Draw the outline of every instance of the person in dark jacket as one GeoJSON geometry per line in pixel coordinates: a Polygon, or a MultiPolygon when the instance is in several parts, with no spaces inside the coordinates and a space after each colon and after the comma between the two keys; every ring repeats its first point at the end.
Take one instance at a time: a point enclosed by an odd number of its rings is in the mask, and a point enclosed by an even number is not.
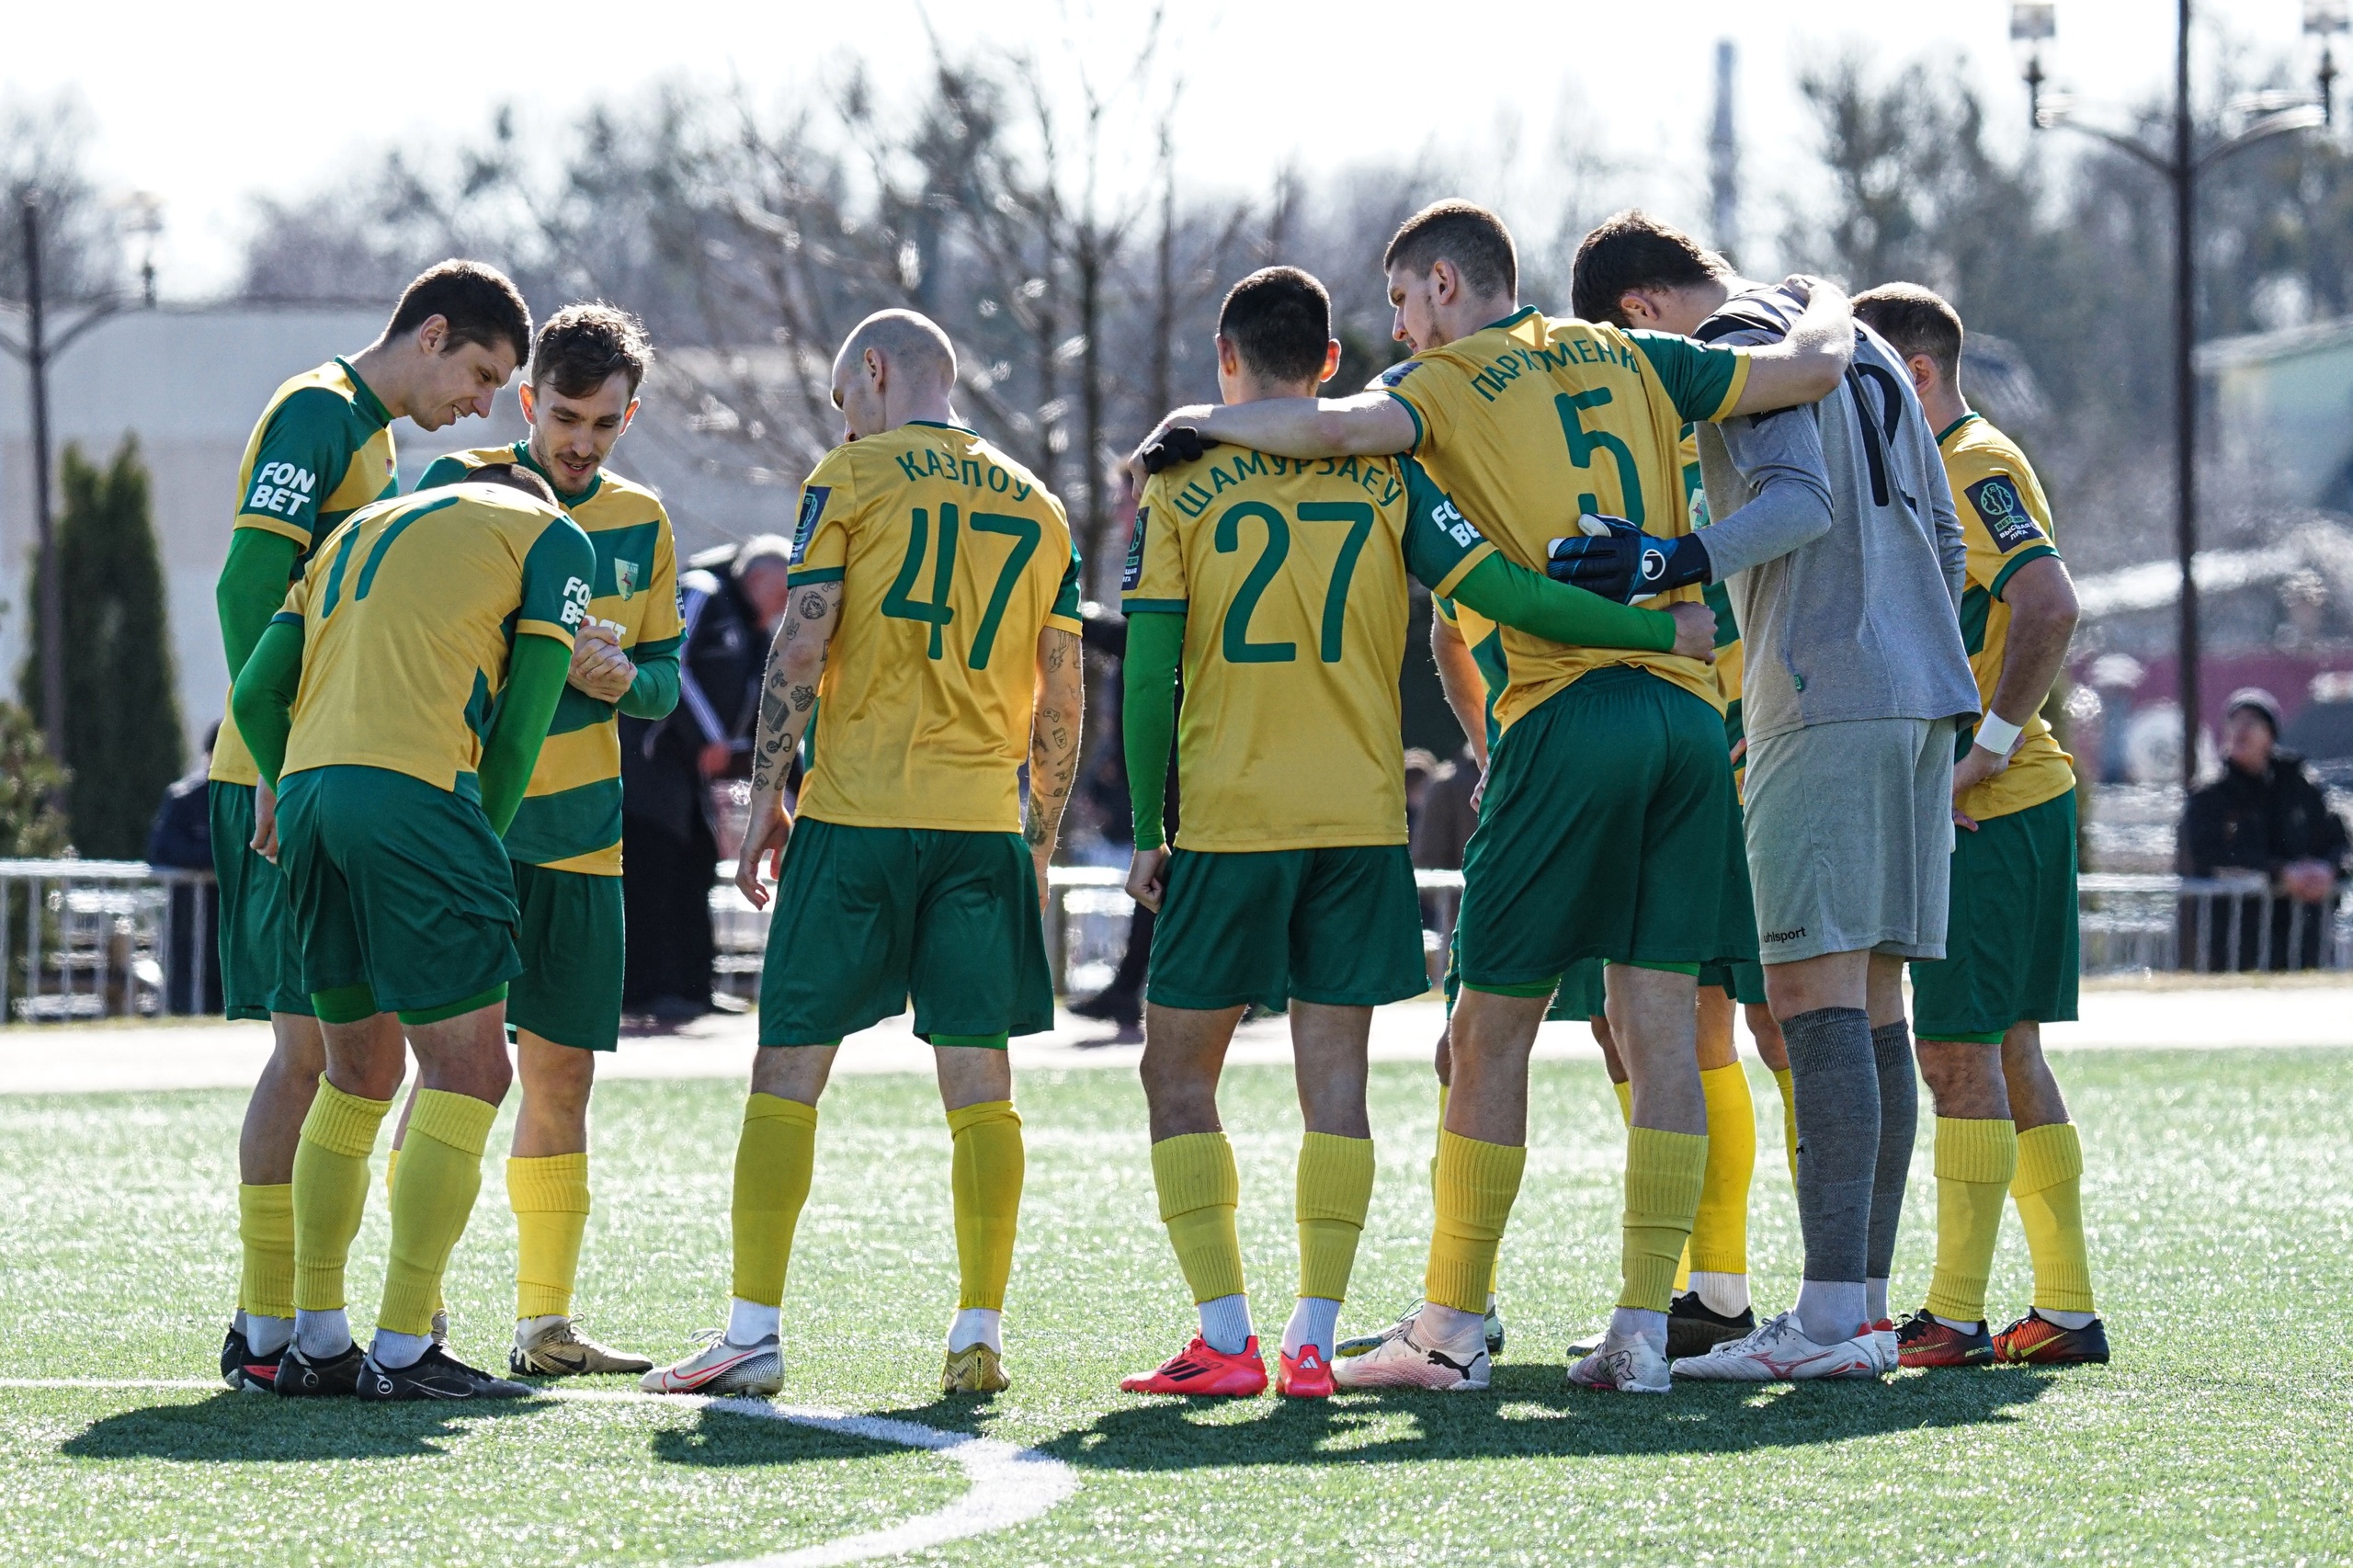
{"type": "MultiPolygon", "coordinates": [[[[2204,967],[2213,970],[2318,968],[2325,933],[2333,926],[2340,881],[2347,870],[2348,837],[2345,824],[2329,808],[2319,785],[2298,755],[2278,747],[2280,709],[2269,693],[2250,687],[2233,694],[2227,705],[2222,735],[2225,766],[2219,778],[2190,794],[2180,832],[2179,855],[2183,874],[2204,878],[2234,869],[2262,873],[2268,891],[2233,900],[2214,900],[2204,944],[2204,967]]],[[[2185,902],[2186,954],[2197,951],[2194,905],[2185,902]]]]}
{"type": "MultiPolygon", "coordinates": [[[[166,977],[165,1011],[177,1017],[222,1011],[219,944],[217,938],[217,891],[208,879],[171,882],[165,967],[166,977]]],[[[207,775],[219,724],[207,733],[202,754],[189,772],[168,787],[152,823],[145,858],[153,867],[211,872],[212,864],[207,775]]]]}
{"type": "Polygon", "coordinates": [[[745,774],[756,711],[758,682],[773,631],[786,606],[790,543],[780,536],[758,536],[730,553],[699,558],[680,578],[682,621],[679,702],[660,721],[621,720],[623,796],[623,888],[626,925],[624,1010],[675,1021],[710,1011],[715,949],[708,903],[719,854],[710,799],[712,781],[745,774]]]}

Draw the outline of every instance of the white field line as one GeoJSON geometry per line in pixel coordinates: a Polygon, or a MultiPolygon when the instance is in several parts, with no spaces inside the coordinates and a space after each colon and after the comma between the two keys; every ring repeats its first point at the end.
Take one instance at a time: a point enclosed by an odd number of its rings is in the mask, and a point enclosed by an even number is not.
{"type": "MultiPolygon", "coordinates": [[[[937,1452],[957,1462],[970,1483],[968,1492],[944,1507],[887,1528],[784,1552],[731,1561],[712,1568],[824,1568],[923,1551],[949,1542],[1014,1528],[1040,1517],[1076,1492],[1075,1471],[1059,1459],[997,1439],[948,1432],[912,1422],[861,1415],[819,1407],[780,1406],[756,1400],[646,1394],[629,1392],[547,1389],[541,1396],[574,1403],[642,1403],[689,1409],[710,1409],[751,1418],[775,1420],[846,1436],[937,1452]]],[[[64,1379],[0,1378],[0,1390],[133,1391],[218,1391],[217,1380],[64,1379]]]]}

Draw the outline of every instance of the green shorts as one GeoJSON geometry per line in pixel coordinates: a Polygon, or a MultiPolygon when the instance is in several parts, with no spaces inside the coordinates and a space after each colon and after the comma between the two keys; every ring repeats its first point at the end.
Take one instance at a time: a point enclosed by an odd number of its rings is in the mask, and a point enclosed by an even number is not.
{"type": "Polygon", "coordinates": [[[210,840],[218,890],[217,927],[224,1013],[230,1019],[258,1019],[278,1013],[311,1016],[314,1010],[302,979],[301,947],[288,909],[283,872],[250,847],[256,826],[254,787],[212,781],[208,790],[210,840]]]}
{"type": "Polygon", "coordinates": [[[506,1013],[508,1026],[557,1044],[600,1051],[617,1051],[624,971],[623,900],[620,877],[548,869],[517,861],[513,865],[514,894],[519,915],[517,938],[523,971],[509,986],[506,1013]]]}
{"type": "Polygon", "coordinates": [[[1757,952],[1741,816],[1718,714],[1705,700],[1646,671],[1619,665],[1586,676],[1506,730],[1495,751],[1478,826],[1467,846],[1460,929],[1464,983],[1477,988],[1525,987],[1560,976],[1580,960],[1697,965],[1756,960],[1757,952]]]}
{"type": "Polygon", "coordinates": [[[1279,1012],[1290,999],[1328,1006],[1373,1006],[1420,995],[1428,989],[1418,896],[1409,849],[1402,844],[1246,852],[1173,851],[1165,899],[1154,926],[1147,997],[1155,1006],[1211,1011],[1253,1003],[1279,1012]]]}
{"type": "Polygon", "coordinates": [[[1699,985],[1724,990],[1733,1002],[1745,1005],[1763,1005],[1768,1002],[1759,962],[1744,960],[1728,963],[1702,964],[1698,980],[1699,985]]]}
{"type": "Polygon", "coordinates": [[[365,983],[382,1011],[426,1011],[474,996],[516,977],[522,969],[515,940],[517,915],[510,865],[477,800],[390,769],[340,765],[287,775],[279,802],[281,853],[292,917],[301,944],[303,985],[313,994],[365,983]]]}
{"type": "Polygon", "coordinates": [[[767,943],[761,988],[759,1043],[763,1046],[829,1044],[904,1011],[912,994],[916,1034],[973,1037],[1044,1032],[1053,1028],[1053,999],[1034,864],[1018,834],[843,825],[801,817],[789,840],[767,943]]]}
{"type": "MultiPolygon", "coordinates": [[[[1545,1015],[1544,1021],[1588,1021],[1606,1013],[1605,964],[1600,960],[1586,960],[1572,965],[1563,977],[1545,1015]]],[[[1449,1015],[1460,995],[1461,981],[1459,926],[1449,948],[1449,962],[1441,983],[1449,1015]]]]}
{"type": "Polygon", "coordinates": [[[2076,1018],[2079,963],[2075,793],[2072,791],[2015,813],[1982,820],[1977,832],[1958,831],[1952,856],[1946,959],[1913,962],[1914,1034],[1920,1040],[1992,1041],[2015,1023],[2068,1021],[2076,1018]]]}

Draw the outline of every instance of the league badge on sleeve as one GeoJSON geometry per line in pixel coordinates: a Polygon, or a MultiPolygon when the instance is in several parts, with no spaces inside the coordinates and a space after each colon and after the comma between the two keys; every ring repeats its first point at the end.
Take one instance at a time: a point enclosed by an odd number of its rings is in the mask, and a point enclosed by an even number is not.
{"type": "Polygon", "coordinates": [[[1138,506],[1122,574],[1122,592],[1133,592],[1140,584],[1143,567],[1148,507],[1138,506]]]}
{"type": "Polygon", "coordinates": [[[2010,475],[1996,474],[1965,487],[1964,493],[1978,513],[1999,551],[2005,553],[2021,545],[2043,539],[2042,532],[2026,507],[2010,475]]]}
{"type": "Polygon", "coordinates": [[[807,547],[821,519],[830,495],[830,486],[806,485],[803,489],[792,541],[790,564],[797,566],[802,563],[807,547]]]}

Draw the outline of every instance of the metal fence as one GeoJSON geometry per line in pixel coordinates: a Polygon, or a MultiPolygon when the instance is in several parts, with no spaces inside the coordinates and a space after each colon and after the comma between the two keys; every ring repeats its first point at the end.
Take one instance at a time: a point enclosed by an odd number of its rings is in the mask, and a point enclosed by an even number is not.
{"type": "MultiPolygon", "coordinates": [[[[220,1005],[215,939],[216,894],[210,873],[124,861],[0,859],[0,1021],[32,1022],[217,1012],[220,1005]]],[[[2084,873],[2078,914],[2086,974],[2156,971],[2214,972],[2293,969],[2353,970],[2353,910],[2275,897],[2261,877],[2187,879],[2165,873],[2084,873]]],[[[1047,937],[1058,989],[1074,994],[1108,983],[1124,949],[1133,909],[1119,868],[1080,866],[1051,869],[1047,937]]],[[[710,893],[720,987],[746,996],[756,992],[769,920],[734,890],[728,866],[710,893]]],[[[1463,884],[1460,871],[1417,870],[1430,976],[1440,976],[1463,884]]]]}
{"type": "Polygon", "coordinates": [[[64,859],[0,859],[0,1021],[41,1022],[219,1010],[214,913],[218,902],[210,872],[152,867],[142,862],[64,859]]]}

